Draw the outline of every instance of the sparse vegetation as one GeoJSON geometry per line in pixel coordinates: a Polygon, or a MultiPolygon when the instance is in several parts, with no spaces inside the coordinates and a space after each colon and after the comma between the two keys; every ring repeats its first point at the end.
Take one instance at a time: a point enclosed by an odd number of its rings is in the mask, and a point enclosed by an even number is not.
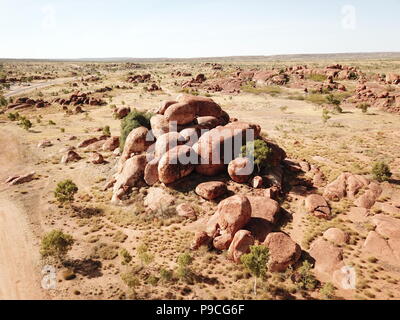
{"type": "Polygon", "coordinates": [[[372,171],[373,178],[379,182],[381,182],[388,181],[392,176],[392,172],[391,174],[390,168],[386,163],[382,161],[377,161],[379,162],[375,162],[373,166],[372,171]]]}
{"type": "Polygon", "coordinates": [[[257,295],[257,279],[262,278],[266,275],[267,269],[267,265],[269,258],[269,251],[267,247],[260,245],[262,246],[250,246],[250,253],[246,254],[241,257],[241,261],[247,270],[253,275],[254,279],[254,295],[257,295]]]}
{"type": "Polygon", "coordinates": [[[74,242],[72,236],[65,234],[60,230],[54,230],[44,235],[42,239],[40,252],[43,257],[51,257],[59,259],[63,259],[67,253],[71,248],[74,242]]]}
{"type": "Polygon", "coordinates": [[[122,120],[121,124],[121,128],[120,147],[122,151],[125,144],[126,139],[130,132],[134,129],[142,126],[151,129],[150,122],[150,120],[153,115],[152,113],[147,112],[143,112],[136,110],[134,110],[126,117],[122,120]]]}
{"type": "Polygon", "coordinates": [[[61,203],[72,202],[74,199],[74,195],[78,192],[78,188],[75,183],[71,180],[64,180],[66,181],[59,182],[54,193],[56,199],[61,203]]]}
{"type": "Polygon", "coordinates": [[[254,159],[254,163],[257,167],[259,172],[268,166],[268,161],[270,157],[272,152],[268,145],[265,141],[261,140],[256,140],[247,143],[245,147],[244,145],[241,150],[241,156],[243,157],[247,157],[250,159],[254,159]]]}

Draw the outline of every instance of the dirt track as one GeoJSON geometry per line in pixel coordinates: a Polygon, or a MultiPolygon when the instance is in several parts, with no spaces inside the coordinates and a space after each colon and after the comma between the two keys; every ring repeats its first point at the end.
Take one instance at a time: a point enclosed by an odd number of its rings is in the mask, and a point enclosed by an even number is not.
{"type": "Polygon", "coordinates": [[[15,300],[24,299],[43,299],[44,295],[40,286],[40,270],[37,265],[38,259],[36,252],[31,240],[32,236],[29,230],[29,226],[22,211],[13,203],[0,197],[0,300],[9,299],[15,300]]]}
{"type": "Polygon", "coordinates": [[[3,95],[7,98],[12,97],[20,94],[29,92],[37,89],[44,88],[54,85],[66,83],[66,82],[75,80],[77,78],[60,78],[62,79],[57,79],[44,82],[37,83],[31,84],[30,86],[26,86],[16,87],[3,95]]]}
{"type": "Polygon", "coordinates": [[[45,294],[40,285],[41,278],[39,264],[39,254],[37,249],[34,244],[34,238],[31,232],[27,217],[27,212],[15,202],[10,199],[11,192],[3,183],[4,177],[18,169],[22,163],[21,158],[21,152],[18,143],[10,132],[5,131],[5,133],[0,139],[0,146],[2,146],[2,152],[0,155],[0,179],[1,183],[0,200],[0,300],[39,299],[46,299],[45,294]]]}

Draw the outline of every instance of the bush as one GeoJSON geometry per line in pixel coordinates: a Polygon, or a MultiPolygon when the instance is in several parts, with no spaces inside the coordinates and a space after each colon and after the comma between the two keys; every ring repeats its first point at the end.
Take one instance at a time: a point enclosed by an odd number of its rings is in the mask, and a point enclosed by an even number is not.
{"type": "Polygon", "coordinates": [[[128,264],[132,261],[132,257],[129,253],[125,248],[124,248],[120,250],[119,254],[122,259],[122,263],[123,265],[128,264]]]}
{"type": "Polygon", "coordinates": [[[106,136],[110,137],[111,135],[110,126],[105,126],[103,129],[103,135],[106,136]]]}
{"type": "Polygon", "coordinates": [[[366,103],[362,103],[358,105],[357,104],[357,108],[362,110],[363,113],[367,113],[369,108],[371,107],[371,105],[366,103]]]}
{"type": "Polygon", "coordinates": [[[329,112],[327,109],[323,109],[322,114],[322,119],[324,123],[327,123],[328,120],[331,119],[331,115],[330,117],[329,112]]]}
{"type": "Polygon", "coordinates": [[[390,168],[385,162],[379,161],[380,162],[376,162],[373,166],[372,171],[373,178],[379,182],[381,182],[388,181],[392,176],[392,172],[391,174],[390,168]]]}
{"type": "Polygon", "coordinates": [[[141,245],[136,249],[138,256],[142,263],[142,264],[147,265],[154,261],[154,256],[150,253],[148,251],[148,247],[144,244],[141,245]]]}
{"type": "Polygon", "coordinates": [[[321,288],[320,292],[323,296],[326,299],[330,299],[334,298],[335,294],[335,288],[333,284],[331,283],[327,283],[321,288]]]}
{"type": "Polygon", "coordinates": [[[301,267],[299,269],[295,275],[295,282],[296,282],[299,289],[306,290],[315,290],[318,284],[317,280],[311,271],[312,267],[311,263],[307,261],[305,261],[301,267]]]}
{"type": "Polygon", "coordinates": [[[122,120],[121,125],[121,126],[120,149],[123,150],[126,140],[126,139],[130,132],[134,129],[142,126],[151,129],[150,120],[153,115],[152,113],[146,112],[141,112],[137,110],[133,110],[129,115],[122,120]]]}
{"type": "Polygon", "coordinates": [[[64,257],[71,248],[74,242],[72,236],[65,234],[60,230],[53,230],[44,236],[41,242],[41,247],[40,252],[43,257],[52,257],[60,259],[64,257]]]}
{"type": "Polygon", "coordinates": [[[133,289],[140,285],[140,282],[138,278],[131,273],[125,273],[121,275],[121,278],[126,285],[130,288],[133,289]]]}
{"type": "Polygon", "coordinates": [[[161,269],[160,270],[160,277],[162,281],[167,282],[171,282],[173,278],[173,274],[172,271],[171,271],[163,268],[161,269]]]}
{"type": "Polygon", "coordinates": [[[333,105],[336,112],[341,113],[343,112],[343,110],[340,106],[341,102],[341,100],[337,98],[332,94],[329,94],[326,98],[327,102],[332,105],[333,105]]]}
{"type": "Polygon", "coordinates": [[[267,247],[263,246],[250,246],[250,253],[241,256],[241,261],[246,268],[254,277],[254,292],[256,296],[257,290],[257,279],[265,277],[267,270],[267,265],[269,258],[269,251],[267,247]]]}
{"type": "Polygon", "coordinates": [[[193,261],[193,257],[188,253],[184,253],[179,256],[177,260],[178,264],[177,275],[179,279],[189,282],[192,281],[194,275],[193,272],[190,267],[193,261]]]}
{"type": "Polygon", "coordinates": [[[25,117],[19,117],[19,121],[18,125],[25,129],[25,130],[29,130],[33,125],[31,121],[25,117]]]}
{"type": "Polygon", "coordinates": [[[17,113],[13,114],[15,113],[9,113],[7,116],[9,120],[14,121],[19,120],[20,118],[20,116],[18,112],[17,113]]]}
{"type": "Polygon", "coordinates": [[[60,203],[71,202],[74,200],[74,195],[78,192],[78,188],[75,183],[71,180],[64,180],[66,181],[59,182],[55,191],[54,194],[56,198],[60,203]]]}
{"type": "Polygon", "coordinates": [[[2,106],[7,106],[8,102],[6,98],[4,98],[1,94],[0,97],[0,106],[4,107],[2,106]]]}
{"type": "Polygon", "coordinates": [[[247,157],[251,159],[254,159],[254,164],[257,165],[258,170],[260,171],[264,168],[268,166],[268,161],[272,153],[272,150],[271,150],[266,142],[262,140],[256,140],[254,141],[248,142],[246,145],[241,148],[241,156],[243,157],[247,157]]]}

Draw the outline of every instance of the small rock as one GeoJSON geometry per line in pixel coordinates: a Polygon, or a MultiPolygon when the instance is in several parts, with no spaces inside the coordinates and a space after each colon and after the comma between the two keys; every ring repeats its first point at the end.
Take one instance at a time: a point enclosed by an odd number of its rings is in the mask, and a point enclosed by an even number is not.
{"type": "Polygon", "coordinates": [[[252,179],[252,183],[251,183],[253,188],[257,189],[262,188],[264,184],[263,179],[262,177],[258,176],[257,176],[252,179]]]}
{"type": "Polygon", "coordinates": [[[94,164],[102,164],[104,163],[104,159],[102,155],[99,153],[95,152],[91,154],[90,161],[94,164]]]}

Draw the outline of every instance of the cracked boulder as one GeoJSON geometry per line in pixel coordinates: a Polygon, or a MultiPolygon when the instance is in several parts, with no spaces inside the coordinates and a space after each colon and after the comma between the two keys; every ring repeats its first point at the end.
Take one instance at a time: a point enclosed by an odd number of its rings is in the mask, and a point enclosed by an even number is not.
{"type": "Polygon", "coordinates": [[[308,212],[309,213],[319,218],[329,219],[331,216],[331,210],[328,203],[327,202],[324,197],[321,196],[316,194],[312,194],[314,195],[309,195],[305,200],[305,205],[308,212]]]}

